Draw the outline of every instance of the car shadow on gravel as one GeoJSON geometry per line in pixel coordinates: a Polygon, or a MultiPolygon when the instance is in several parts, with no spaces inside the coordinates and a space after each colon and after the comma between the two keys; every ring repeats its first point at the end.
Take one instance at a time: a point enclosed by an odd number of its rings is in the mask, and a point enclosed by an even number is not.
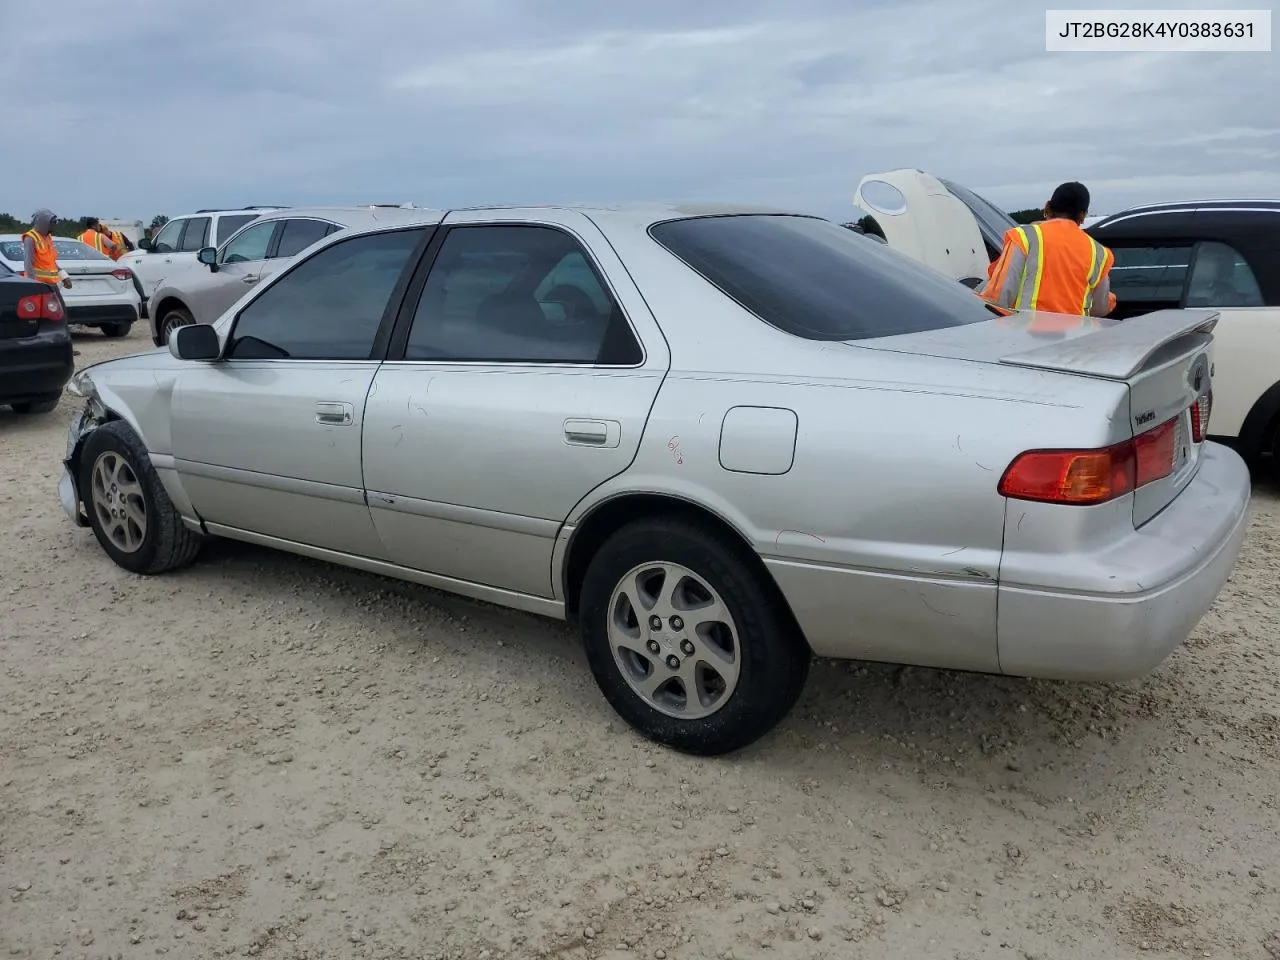
{"type": "MultiPolygon", "coordinates": [[[[806,689],[793,712],[770,736],[725,760],[804,776],[842,766],[850,769],[868,757],[941,781],[975,780],[979,785],[1012,782],[1034,773],[1045,795],[1068,795],[1092,780],[1095,788],[1136,786],[1154,770],[1147,760],[1172,748],[1191,709],[1177,697],[1176,669],[1165,664],[1152,678],[1120,684],[1055,682],[862,662],[815,660],[806,689]]],[[[432,623],[458,638],[456,648],[528,686],[528,694],[560,699],[573,726],[606,723],[617,736],[625,729],[599,697],[573,629],[550,620],[443,593],[433,589],[251,545],[214,540],[190,573],[218,571],[217,576],[247,586],[280,581],[282,597],[299,581],[322,581],[329,614],[359,617],[375,609],[405,626],[389,628],[389,655],[401,655],[408,667],[419,624],[432,623]],[[554,661],[565,665],[556,671],[544,665],[554,661]]]]}

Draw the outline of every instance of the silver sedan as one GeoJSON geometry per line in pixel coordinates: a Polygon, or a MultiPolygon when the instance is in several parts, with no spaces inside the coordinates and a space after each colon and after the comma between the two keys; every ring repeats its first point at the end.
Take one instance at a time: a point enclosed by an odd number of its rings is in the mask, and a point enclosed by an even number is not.
{"type": "Polygon", "coordinates": [[[1054,318],[996,311],[944,275],[826,220],[774,211],[701,207],[419,210],[411,221],[342,231],[324,239],[216,321],[179,328],[168,347],[86,368],[70,386],[86,403],[70,430],[60,493],[70,519],[91,527],[106,554],[127,570],[156,574],[193,562],[206,538],[228,536],[579,623],[592,672],[611,705],[642,734],[681,750],[715,755],[745,746],[775,727],[800,696],[813,655],[1062,679],[1109,680],[1146,674],[1184,641],[1228,578],[1245,532],[1251,480],[1239,456],[1204,439],[1211,400],[1211,311],[1173,311],[1046,334],[1054,318]]]}

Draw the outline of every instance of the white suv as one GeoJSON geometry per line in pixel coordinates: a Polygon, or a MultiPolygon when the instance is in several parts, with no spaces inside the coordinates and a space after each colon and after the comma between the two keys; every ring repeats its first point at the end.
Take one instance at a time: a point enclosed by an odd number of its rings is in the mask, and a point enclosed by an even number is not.
{"type": "MultiPolygon", "coordinates": [[[[133,271],[140,281],[144,296],[149,300],[161,282],[178,268],[195,262],[198,250],[210,246],[221,247],[224,241],[245,225],[265,213],[284,208],[276,206],[252,206],[234,210],[217,210],[205,209],[171,218],[154,238],[141,240],[137,250],[125,254],[118,262],[133,271]]],[[[142,308],[144,318],[148,315],[147,305],[145,301],[142,308]]]]}

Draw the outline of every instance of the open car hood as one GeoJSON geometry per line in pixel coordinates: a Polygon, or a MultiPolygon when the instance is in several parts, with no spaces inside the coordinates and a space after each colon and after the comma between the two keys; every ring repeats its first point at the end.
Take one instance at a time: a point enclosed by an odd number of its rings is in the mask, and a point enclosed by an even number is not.
{"type": "Polygon", "coordinates": [[[859,210],[873,218],[880,227],[889,246],[969,286],[974,286],[986,277],[989,263],[999,253],[1004,231],[1016,224],[1005,213],[966,188],[915,169],[900,169],[867,175],[859,182],[853,203],[859,210]]]}

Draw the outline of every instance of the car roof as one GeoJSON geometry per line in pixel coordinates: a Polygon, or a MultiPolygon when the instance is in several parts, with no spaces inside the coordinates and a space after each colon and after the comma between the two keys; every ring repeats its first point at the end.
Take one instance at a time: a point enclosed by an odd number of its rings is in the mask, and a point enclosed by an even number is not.
{"type": "Polygon", "coordinates": [[[1166,216],[1216,214],[1224,216],[1239,215],[1245,216],[1280,213],[1280,200],[1264,199],[1215,199],[1211,200],[1181,201],[1133,206],[1109,215],[1090,225],[1094,227],[1104,227],[1123,221],[1166,216]]]}
{"type": "MultiPolygon", "coordinates": [[[[14,233],[12,234],[0,234],[0,242],[16,241],[22,239],[25,234],[14,233]]],[[[76,237],[54,236],[52,238],[55,242],[60,241],[68,242],[83,243],[76,237]]]]}
{"type": "Polygon", "coordinates": [[[670,220],[714,216],[745,215],[778,215],[820,218],[791,210],[753,205],[726,203],[702,203],[633,202],[619,204],[581,203],[480,205],[445,209],[384,207],[369,208],[331,207],[290,208],[265,215],[253,223],[312,216],[342,223],[345,229],[355,232],[368,232],[389,226],[415,226],[439,224],[451,213],[491,212],[504,218],[534,217],[549,212],[569,212],[611,222],[614,226],[641,229],[670,220]]]}

